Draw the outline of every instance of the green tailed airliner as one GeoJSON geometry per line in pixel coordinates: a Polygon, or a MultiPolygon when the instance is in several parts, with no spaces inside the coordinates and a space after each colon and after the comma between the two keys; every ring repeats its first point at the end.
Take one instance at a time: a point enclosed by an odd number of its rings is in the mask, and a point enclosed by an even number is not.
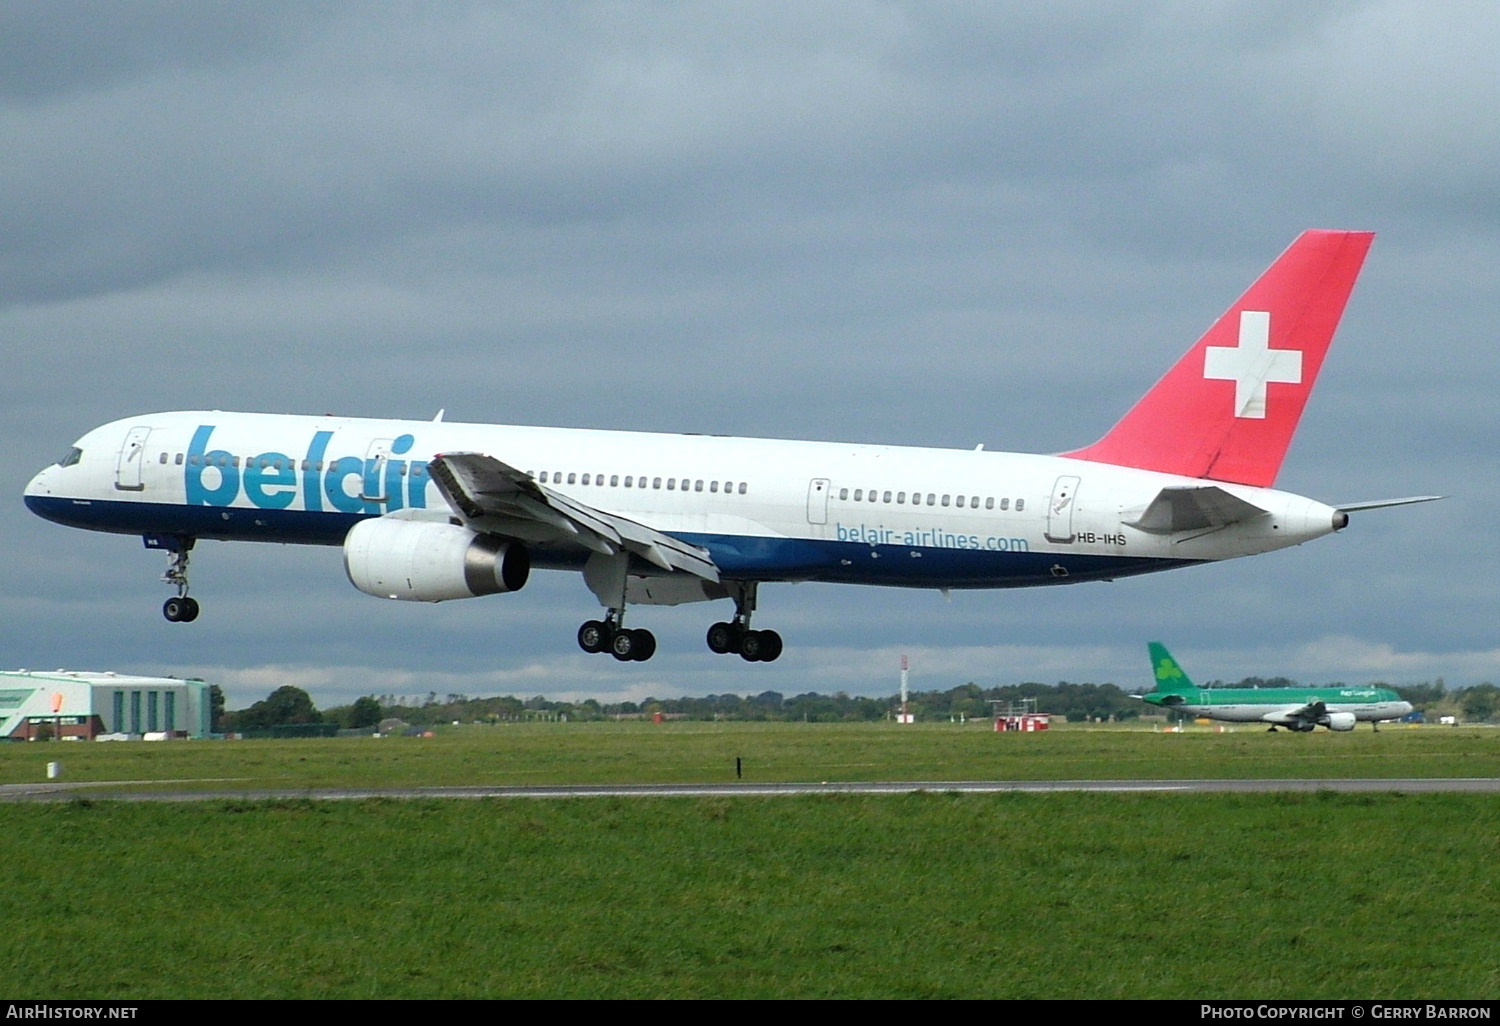
{"type": "Polygon", "coordinates": [[[1166,648],[1157,641],[1148,644],[1156,685],[1155,691],[1141,696],[1146,702],[1167,709],[1176,709],[1196,717],[1235,722],[1256,722],[1269,724],[1272,731],[1279,725],[1298,732],[1312,731],[1318,724],[1335,731],[1353,731],[1357,721],[1377,722],[1397,719],[1411,712],[1412,706],[1391,689],[1369,686],[1242,688],[1199,688],[1189,679],[1166,648]]]}

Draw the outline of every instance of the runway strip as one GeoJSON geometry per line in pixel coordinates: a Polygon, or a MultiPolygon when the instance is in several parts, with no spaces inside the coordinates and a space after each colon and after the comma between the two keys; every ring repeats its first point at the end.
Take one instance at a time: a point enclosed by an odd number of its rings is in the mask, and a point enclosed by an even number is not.
{"type": "Polygon", "coordinates": [[[894,795],[924,792],[976,794],[1005,793],[1100,792],[1153,793],[1398,792],[1405,793],[1500,792],[1500,778],[1362,778],[1352,779],[1097,780],[1027,781],[954,781],[682,784],[645,785],[487,786],[400,788],[346,788],[142,791],[130,789],[153,783],[187,783],[183,781],[54,782],[0,785],[0,802],[62,802],[82,799],[159,802],[230,800],[269,801],[295,799],[330,801],[382,798],[393,799],[552,799],[606,797],[701,797],[780,796],[820,794],[894,795]]]}

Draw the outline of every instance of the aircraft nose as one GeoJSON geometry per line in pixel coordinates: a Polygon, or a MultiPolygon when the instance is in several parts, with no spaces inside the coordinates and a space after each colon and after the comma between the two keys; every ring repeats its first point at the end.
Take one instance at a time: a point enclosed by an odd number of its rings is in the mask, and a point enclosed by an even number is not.
{"type": "Polygon", "coordinates": [[[25,488],[24,495],[28,497],[35,495],[46,495],[51,494],[51,489],[48,483],[53,467],[49,466],[34,475],[25,488]]]}
{"type": "Polygon", "coordinates": [[[45,506],[47,498],[51,496],[53,491],[50,481],[52,468],[48,467],[36,474],[28,483],[23,494],[23,500],[27,508],[36,515],[46,517],[45,506]]]}

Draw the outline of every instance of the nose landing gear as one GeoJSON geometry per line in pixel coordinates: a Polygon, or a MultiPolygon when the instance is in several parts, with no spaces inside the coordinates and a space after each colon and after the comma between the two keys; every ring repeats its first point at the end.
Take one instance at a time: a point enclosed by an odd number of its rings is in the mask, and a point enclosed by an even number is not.
{"type": "Polygon", "coordinates": [[[163,615],[170,622],[190,622],[196,619],[199,613],[199,604],[194,598],[183,595],[178,597],[170,598],[163,604],[163,615]]]}
{"type": "Polygon", "coordinates": [[[179,594],[163,603],[163,616],[170,622],[191,622],[198,617],[200,609],[198,602],[188,596],[189,584],[187,573],[190,551],[193,546],[194,538],[177,538],[165,539],[146,537],[147,546],[167,549],[169,556],[168,568],[160,580],[177,588],[179,594]]]}

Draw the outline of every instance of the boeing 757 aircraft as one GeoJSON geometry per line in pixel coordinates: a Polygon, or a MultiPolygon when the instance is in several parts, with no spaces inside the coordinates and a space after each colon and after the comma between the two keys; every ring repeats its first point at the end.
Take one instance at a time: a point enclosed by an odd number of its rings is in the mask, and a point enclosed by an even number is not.
{"type": "Polygon", "coordinates": [[[1154,641],[1148,644],[1157,689],[1140,697],[1157,707],[1180,710],[1193,716],[1233,722],[1266,723],[1273,732],[1279,725],[1295,732],[1310,732],[1320,725],[1332,731],[1353,731],[1357,721],[1377,722],[1397,719],[1412,712],[1412,706],[1391,689],[1370,686],[1307,688],[1286,687],[1266,688],[1200,688],[1194,685],[1163,645],[1154,641]]]}
{"type": "Polygon", "coordinates": [[[1271,489],[1373,236],[1363,232],[1311,231],[1304,233],[1102,439],[1082,449],[1052,456],[893,446],[450,423],[218,412],[168,412],[125,418],[92,430],[28,484],[24,501],[41,517],[72,527],[134,535],[168,554],[166,619],[184,622],[196,619],[200,606],[188,593],[188,556],[199,539],[339,545],[353,586],[379,598],[433,602],[518,591],[534,567],[578,572],[607,613],[578,630],[580,647],[624,660],[647,660],[657,647],[651,632],[624,626],[627,606],[732,599],[736,612],[707,630],[708,648],[752,661],[773,661],[783,650],[779,633],[750,628],[761,583],[811,581],[940,589],[1020,587],[1112,579],[1286,548],[1344,528],[1352,511],[1427,500],[1431,496],[1331,505],[1271,489]]]}

